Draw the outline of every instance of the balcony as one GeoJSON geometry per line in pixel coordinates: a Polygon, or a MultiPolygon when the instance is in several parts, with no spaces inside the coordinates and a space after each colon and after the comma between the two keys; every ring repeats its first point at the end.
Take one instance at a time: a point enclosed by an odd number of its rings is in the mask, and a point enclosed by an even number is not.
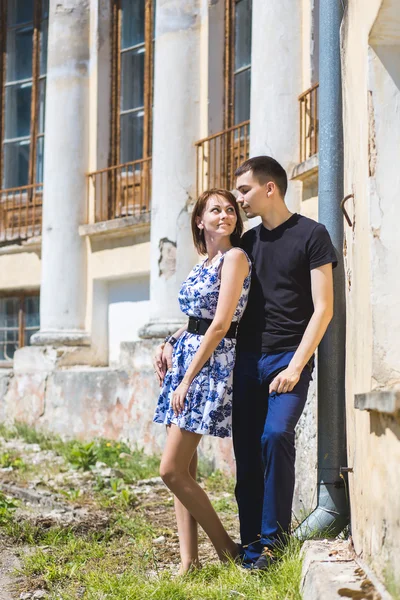
{"type": "Polygon", "coordinates": [[[230,190],[235,189],[235,178],[234,173],[240,164],[249,158],[249,147],[250,121],[246,121],[196,142],[197,176],[197,197],[204,191],[211,188],[222,188],[230,190]]]}
{"type": "Polygon", "coordinates": [[[99,170],[88,174],[88,211],[90,223],[97,223],[130,217],[137,217],[139,222],[150,221],[151,177],[151,157],[99,170]]]}
{"type": "Polygon", "coordinates": [[[0,243],[10,242],[24,240],[41,235],[42,221],[42,206],[43,184],[39,183],[19,187],[0,190],[0,243]]]}
{"type": "Polygon", "coordinates": [[[318,118],[318,88],[319,84],[317,83],[299,96],[300,120],[300,163],[303,163],[318,153],[318,129],[319,125],[318,118]]]}

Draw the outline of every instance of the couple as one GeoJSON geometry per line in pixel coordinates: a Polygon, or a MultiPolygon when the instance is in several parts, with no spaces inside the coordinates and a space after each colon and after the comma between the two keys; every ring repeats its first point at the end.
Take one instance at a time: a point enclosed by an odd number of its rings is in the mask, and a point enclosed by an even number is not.
{"type": "Polygon", "coordinates": [[[282,166],[271,157],[261,156],[247,160],[236,170],[238,198],[224,190],[210,190],[199,197],[192,215],[193,238],[197,250],[208,257],[193,269],[180,289],[179,300],[182,311],[189,316],[188,325],[166,339],[155,357],[155,367],[162,386],[154,421],[167,425],[168,436],[160,467],[161,477],[174,495],[181,559],[181,574],[198,565],[197,523],[209,537],[221,560],[241,558],[244,567],[260,570],[266,569],[274,559],[274,551],[289,533],[295,477],[295,428],[305,404],[313,366],[313,355],[333,315],[333,291],[332,268],[337,265],[335,251],[326,228],[310,219],[289,211],[284,202],[288,177],[282,166]],[[196,483],[197,447],[203,434],[226,437],[232,433],[237,468],[235,493],[239,511],[241,545],[237,545],[227,533],[203,489],[196,483]],[[262,223],[241,236],[243,227],[238,204],[249,217],[261,216],[262,223]]]}

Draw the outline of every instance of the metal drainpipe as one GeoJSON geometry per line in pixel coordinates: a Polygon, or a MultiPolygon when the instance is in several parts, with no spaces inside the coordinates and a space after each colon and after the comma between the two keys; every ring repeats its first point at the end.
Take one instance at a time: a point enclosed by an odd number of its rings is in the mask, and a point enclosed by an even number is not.
{"type": "Polygon", "coordinates": [[[338,265],[334,271],[334,317],[319,347],[318,358],[318,505],[295,531],[295,536],[301,539],[320,534],[337,535],[349,523],[349,510],[345,485],[340,469],[347,465],[345,411],[345,283],[343,261],[343,218],[340,208],[340,203],[343,196],[343,144],[340,42],[340,27],[343,15],[343,0],[320,0],[319,103],[319,174],[318,195],[319,221],[327,227],[338,255],[338,265]]]}

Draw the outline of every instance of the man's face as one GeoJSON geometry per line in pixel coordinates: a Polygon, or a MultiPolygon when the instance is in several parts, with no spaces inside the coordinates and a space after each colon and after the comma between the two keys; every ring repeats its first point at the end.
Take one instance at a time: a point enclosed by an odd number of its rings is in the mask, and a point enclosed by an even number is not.
{"type": "Polygon", "coordinates": [[[269,183],[260,184],[258,180],[254,178],[252,172],[250,171],[240,175],[237,179],[236,185],[238,193],[237,201],[245,213],[248,218],[251,218],[262,215],[266,208],[268,193],[268,189],[269,183]]]}

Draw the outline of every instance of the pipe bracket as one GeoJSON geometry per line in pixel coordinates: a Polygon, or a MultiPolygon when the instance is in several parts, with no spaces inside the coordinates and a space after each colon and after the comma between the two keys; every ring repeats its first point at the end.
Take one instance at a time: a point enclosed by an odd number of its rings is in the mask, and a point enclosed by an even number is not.
{"type": "Polygon", "coordinates": [[[350,194],[346,196],[345,196],[341,202],[340,205],[340,207],[347,222],[350,227],[353,227],[353,224],[347,212],[345,207],[345,203],[351,198],[354,198],[354,194],[350,194]]]}

